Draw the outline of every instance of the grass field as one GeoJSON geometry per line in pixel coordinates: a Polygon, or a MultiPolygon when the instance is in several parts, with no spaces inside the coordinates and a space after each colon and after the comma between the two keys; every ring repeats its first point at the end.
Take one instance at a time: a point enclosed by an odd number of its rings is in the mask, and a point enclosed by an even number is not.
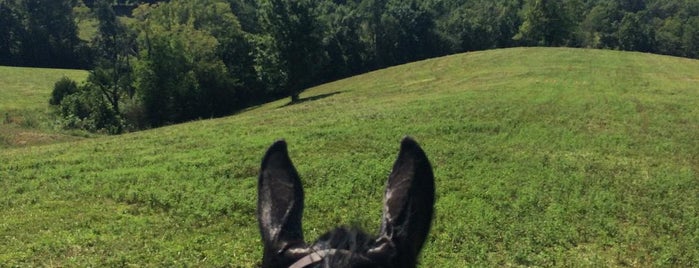
{"type": "Polygon", "coordinates": [[[51,92],[56,81],[65,76],[77,81],[82,81],[86,79],[88,72],[81,70],[51,69],[0,66],[0,121],[0,148],[36,145],[78,139],[75,137],[59,133],[54,130],[48,102],[51,92]]]}
{"type": "Polygon", "coordinates": [[[469,53],[423,61],[382,70],[313,88],[300,95],[308,101],[293,105],[282,99],[226,118],[200,121],[130,134],[49,145],[3,150],[0,154],[0,262],[8,266],[214,266],[253,267],[259,264],[262,250],[256,220],[256,178],[262,154],[275,139],[285,138],[306,190],[305,237],[310,241],[337,224],[356,225],[371,231],[378,229],[384,183],[398,150],[399,141],[405,134],[415,137],[429,155],[435,171],[437,197],[435,221],[421,258],[422,267],[505,266],[696,266],[699,257],[699,61],[645,54],[594,50],[545,48],[518,48],[469,53]]]}

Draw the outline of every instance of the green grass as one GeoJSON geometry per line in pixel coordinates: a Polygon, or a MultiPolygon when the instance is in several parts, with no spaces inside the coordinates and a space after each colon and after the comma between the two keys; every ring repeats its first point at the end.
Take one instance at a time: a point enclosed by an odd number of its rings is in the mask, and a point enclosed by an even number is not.
{"type": "Polygon", "coordinates": [[[65,76],[77,81],[82,81],[86,78],[88,73],[83,70],[57,69],[32,68],[22,67],[12,67],[0,66],[0,86],[2,86],[0,92],[0,111],[42,109],[47,107],[51,92],[56,81],[65,76]]]}
{"type": "Polygon", "coordinates": [[[85,80],[88,73],[82,70],[54,69],[33,68],[0,66],[0,148],[17,147],[51,143],[78,139],[74,136],[68,135],[55,131],[52,117],[48,102],[51,92],[56,81],[65,76],[79,82],[85,80]]]}
{"type": "Polygon", "coordinates": [[[390,68],[316,87],[302,94],[302,98],[325,96],[287,107],[285,99],[257,107],[231,117],[189,123],[126,135],[0,151],[0,263],[9,266],[211,266],[255,267],[261,258],[261,245],[255,218],[257,171],[264,151],[276,138],[285,138],[306,190],[305,235],[309,241],[338,224],[357,225],[371,231],[378,230],[384,184],[403,134],[417,138],[434,165],[437,189],[436,216],[421,259],[422,267],[507,266],[693,266],[699,262],[699,61],[645,54],[594,50],[544,48],[519,48],[470,53],[428,60],[390,68]]]}

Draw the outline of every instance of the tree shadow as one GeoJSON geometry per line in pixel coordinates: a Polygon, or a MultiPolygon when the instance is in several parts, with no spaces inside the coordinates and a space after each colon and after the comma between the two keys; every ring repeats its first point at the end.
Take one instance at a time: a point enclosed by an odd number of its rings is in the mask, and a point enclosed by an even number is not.
{"type": "Polygon", "coordinates": [[[344,92],[342,91],[337,91],[329,93],[302,98],[294,102],[290,102],[279,107],[280,108],[281,108],[302,103],[322,99],[333,96],[344,92]]]}

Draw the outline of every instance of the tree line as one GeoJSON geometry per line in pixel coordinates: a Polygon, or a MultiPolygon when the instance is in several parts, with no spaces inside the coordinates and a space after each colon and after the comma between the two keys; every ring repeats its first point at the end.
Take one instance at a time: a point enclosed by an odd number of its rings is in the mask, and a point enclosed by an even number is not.
{"type": "Polygon", "coordinates": [[[58,81],[51,102],[57,106],[66,126],[116,133],[197,119],[227,115],[242,108],[276,98],[291,97],[291,102],[298,101],[302,89],[332,80],[390,66],[432,57],[468,51],[517,46],[560,46],[631,50],[695,58],[699,58],[699,1],[691,0],[331,0],[188,0],[154,1],[0,0],[0,35],[5,37],[0,44],[0,64],[48,67],[82,68],[91,70],[87,82],[79,85],[70,81],[58,81]],[[88,40],[80,39],[76,20],[89,15],[97,21],[96,33],[88,40]],[[127,3],[144,3],[134,9],[130,18],[117,17],[112,6],[127,3]]]}

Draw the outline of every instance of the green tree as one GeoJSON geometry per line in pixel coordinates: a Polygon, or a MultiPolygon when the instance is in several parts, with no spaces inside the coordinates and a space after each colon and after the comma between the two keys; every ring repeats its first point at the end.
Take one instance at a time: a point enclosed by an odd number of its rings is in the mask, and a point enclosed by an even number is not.
{"type": "Polygon", "coordinates": [[[386,31],[383,30],[382,17],[386,10],[388,0],[363,0],[358,4],[358,9],[364,18],[365,31],[362,37],[369,49],[371,56],[368,60],[371,62],[371,68],[379,68],[387,65],[383,63],[377,44],[381,42],[380,37],[381,33],[386,31]]]}
{"type": "Polygon", "coordinates": [[[689,57],[699,58],[699,17],[694,17],[685,22],[682,38],[682,47],[685,55],[689,57]]]}
{"type": "Polygon", "coordinates": [[[19,55],[21,47],[21,38],[25,35],[22,23],[22,18],[17,5],[14,1],[0,1],[0,36],[3,36],[0,40],[0,64],[5,65],[10,65],[15,64],[19,55]]]}
{"type": "Polygon", "coordinates": [[[566,45],[566,42],[569,41],[571,30],[571,23],[563,5],[563,1],[553,0],[529,0],[525,6],[523,17],[523,22],[519,29],[519,31],[514,37],[514,39],[522,42],[527,45],[554,46],[566,45]]]}
{"type": "Polygon", "coordinates": [[[258,70],[262,72],[262,76],[278,78],[275,83],[269,85],[273,91],[281,91],[285,96],[290,96],[292,102],[297,102],[302,91],[307,88],[318,83],[318,77],[319,69],[325,60],[325,56],[322,49],[322,35],[321,28],[315,13],[312,0],[262,0],[260,4],[260,25],[269,38],[265,37],[259,39],[268,43],[260,43],[265,50],[257,54],[258,70]],[[272,60],[260,59],[268,56],[275,56],[278,58],[272,60]],[[276,72],[280,74],[267,74],[276,72]]]}
{"type": "Polygon", "coordinates": [[[377,32],[376,49],[379,62],[388,66],[422,59],[441,54],[442,48],[440,38],[435,31],[436,27],[433,15],[430,11],[426,10],[415,1],[408,2],[395,0],[387,3],[385,12],[381,18],[381,26],[377,32]]]}
{"type": "MultiPolygon", "coordinates": [[[[189,16],[195,21],[193,26],[209,33],[216,39],[217,43],[215,54],[225,65],[228,70],[229,82],[225,89],[218,85],[214,87],[206,87],[205,101],[210,104],[208,113],[212,116],[220,116],[229,114],[245,103],[253,102],[250,98],[262,87],[258,82],[254,67],[255,63],[252,35],[245,32],[236,15],[232,12],[232,8],[226,1],[218,0],[207,0],[205,1],[188,1],[188,8],[191,12],[189,16]],[[199,8],[199,6],[208,6],[208,8],[199,8]]],[[[211,81],[221,81],[222,77],[202,80],[202,82],[211,81]]],[[[245,5],[249,4],[246,0],[245,5]]]]}
{"type": "Polygon", "coordinates": [[[520,7],[515,3],[504,1],[473,1],[457,7],[450,7],[451,15],[442,20],[440,28],[443,36],[452,40],[452,51],[456,52],[488,49],[502,47],[508,47],[513,45],[512,37],[517,31],[520,21],[518,13],[520,7]]]}
{"type": "Polygon", "coordinates": [[[634,51],[650,52],[654,50],[653,42],[654,40],[654,34],[653,29],[648,26],[648,24],[643,15],[636,13],[626,13],[621,21],[618,31],[619,47],[620,49],[634,51]]]}
{"type": "Polygon", "coordinates": [[[141,48],[135,71],[137,94],[146,112],[148,120],[152,126],[157,126],[205,117],[217,116],[216,107],[224,107],[227,112],[237,108],[235,89],[238,84],[236,79],[230,75],[229,69],[221,58],[221,44],[226,42],[225,35],[217,32],[232,24],[220,25],[222,17],[210,16],[213,9],[217,9],[231,19],[235,19],[226,3],[221,0],[197,0],[193,1],[176,1],[149,7],[142,7],[135,12],[139,22],[139,44],[141,48]],[[214,33],[220,35],[218,40],[214,33]]]}
{"type": "Polygon", "coordinates": [[[684,55],[682,40],[683,32],[683,24],[682,19],[675,16],[663,20],[657,19],[661,22],[656,32],[657,50],[660,54],[676,55],[684,55]]]}
{"type": "Polygon", "coordinates": [[[322,71],[322,76],[324,80],[340,78],[366,71],[369,67],[372,57],[368,42],[362,38],[363,34],[362,29],[364,18],[360,12],[355,12],[358,8],[357,4],[350,2],[343,4],[339,4],[329,1],[325,1],[321,7],[321,11],[323,15],[320,19],[325,27],[325,33],[323,39],[323,45],[328,57],[328,61],[322,71]]]}
{"type": "Polygon", "coordinates": [[[24,13],[26,34],[22,40],[22,53],[25,64],[33,66],[50,67],[55,67],[84,68],[88,64],[86,55],[90,55],[85,51],[86,45],[79,40],[77,33],[79,32],[73,16],[72,8],[75,4],[75,0],[23,0],[21,2],[24,13]]]}
{"type": "Polygon", "coordinates": [[[133,37],[128,30],[119,20],[113,10],[110,3],[105,0],[98,0],[95,4],[95,13],[99,22],[98,27],[98,33],[93,42],[96,53],[96,67],[89,73],[88,82],[93,84],[102,94],[116,114],[120,115],[122,112],[120,105],[124,97],[132,98],[134,94],[132,72],[132,68],[130,58],[135,54],[133,37]]]}
{"type": "MultiPolygon", "coordinates": [[[[146,47],[141,52],[139,60],[135,67],[136,87],[147,114],[150,124],[154,126],[169,124],[191,119],[194,103],[198,103],[199,87],[192,66],[192,57],[188,57],[187,53],[195,52],[186,50],[187,40],[184,35],[188,33],[202,35],[192,29],[178,29],[174,31],[168,31],[158,26],[151,26],[143,32],[140,41],[146,47]]],[[[184,28],[184,26],[174,26],[178,28],[184,28]]]]}
{"type": "Polygon", "coordinates": [[[249,33],[259,33],[261,30],[259,24],[256,0],[228,0],[229,3],[233,12],[238,19],[240,23],[242,30],[249,33]]]}
{"type": "Polygon", "coordinates": [[[601,2],[590,10],[585,17],[580,26],[580,33],[583,37],[582,45],[588,47],[614,49],[618,47],[618,42],[617,33],[620,22],[624,15],[618,3],[611,1],[613,2],[601,2]]]}

